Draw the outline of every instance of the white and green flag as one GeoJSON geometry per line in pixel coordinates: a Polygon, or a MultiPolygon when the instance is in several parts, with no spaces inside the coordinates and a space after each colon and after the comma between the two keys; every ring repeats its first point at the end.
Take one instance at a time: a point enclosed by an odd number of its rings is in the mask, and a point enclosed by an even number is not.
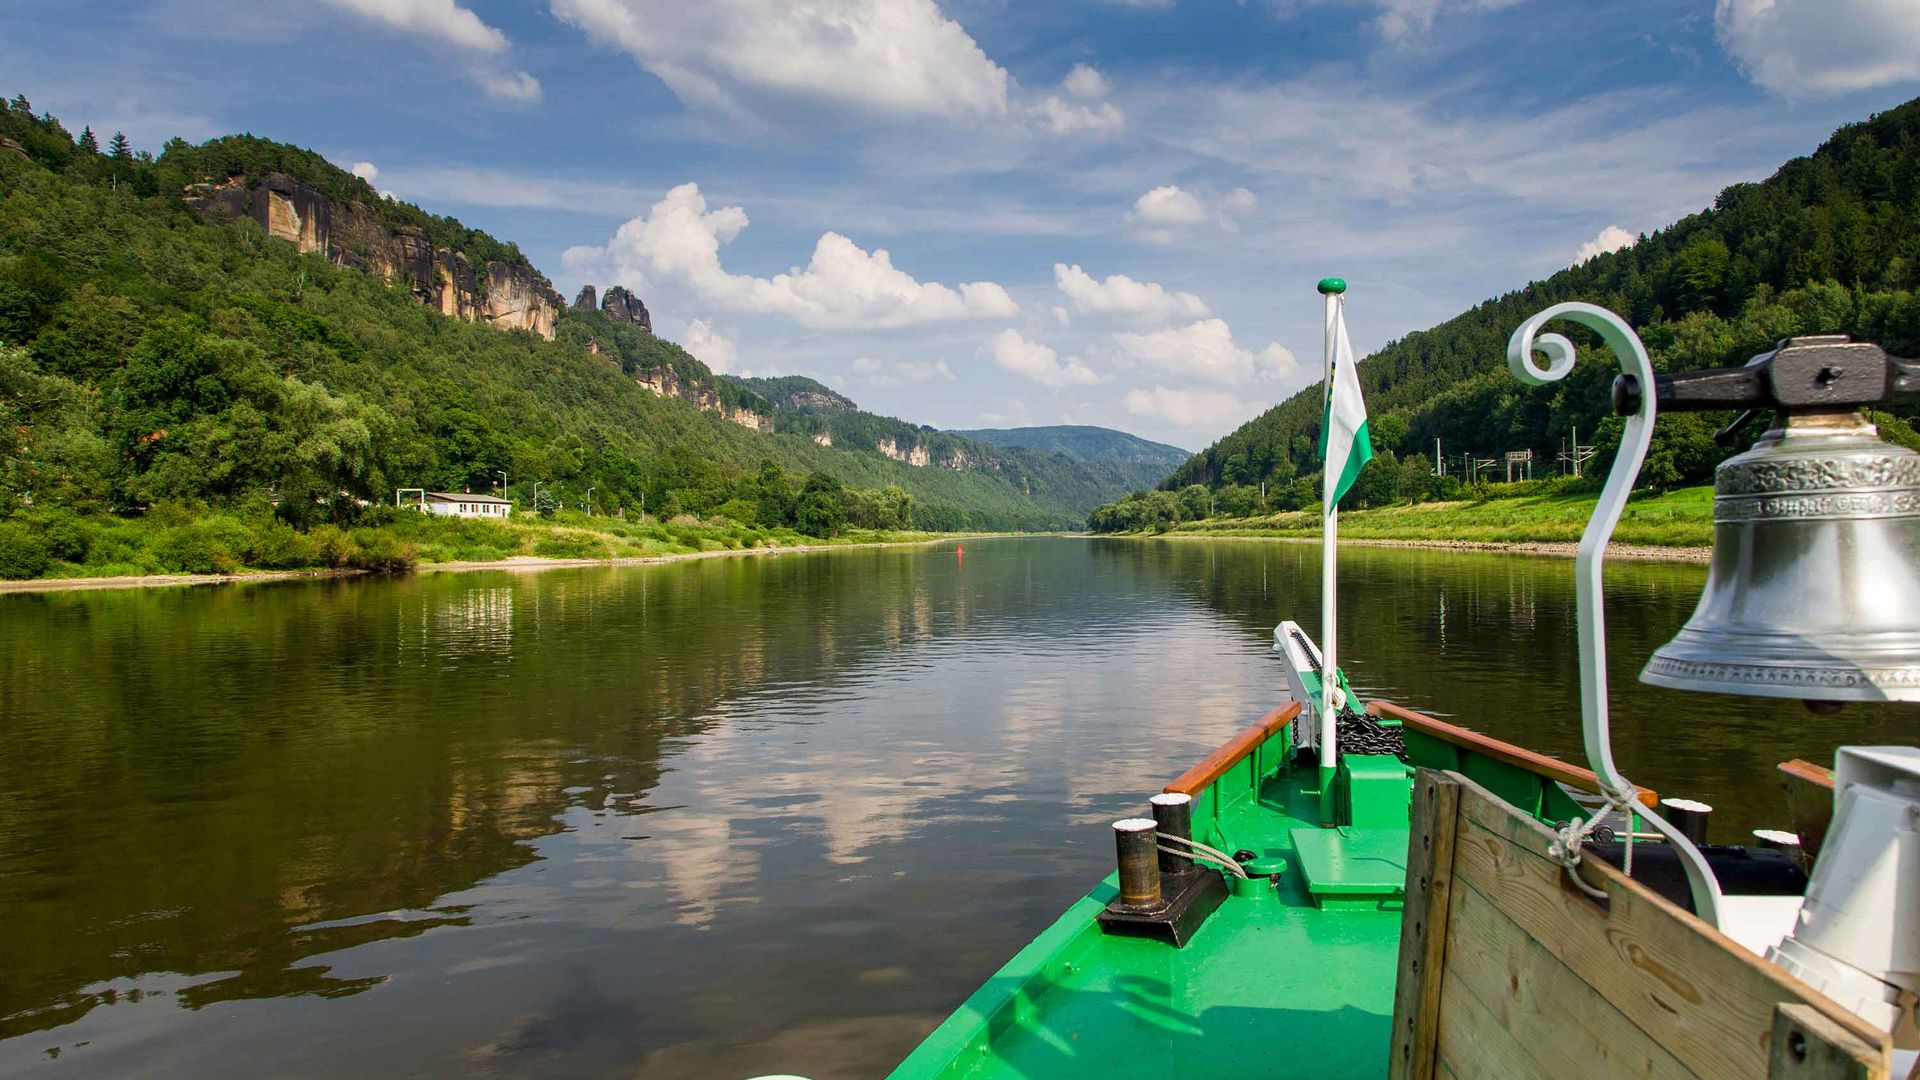
{"type": "Polygon", "coordinates": [[[1355,482],[1364,466],[1373,457],[1367,425],[1367,416],[1357,376],[1356,366],[1344,321],[1343,298],[1334,294],[1330,299],[1327,331],[1329,339],[1325,400],[1319,450],[1325,461],[1325,480],[1323,492],[1323,512],[1330,513],[1355,482]]]}

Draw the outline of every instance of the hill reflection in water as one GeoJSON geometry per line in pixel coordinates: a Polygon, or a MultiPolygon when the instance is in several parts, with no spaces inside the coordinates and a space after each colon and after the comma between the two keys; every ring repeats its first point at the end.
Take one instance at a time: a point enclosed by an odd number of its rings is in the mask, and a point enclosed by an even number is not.
{"type": "MultiPolygon", "coordinates": [[[[1266,645],[1278,617],[1317,623],[1317,548],[1284,543],[1037,540],[971,541],[964,564],[945,546],[518,575],[499,572],[240,588],[0,597],[0,1034],[0,1071],[116,1075],[244,1070],[282,1076],[473,1074],[718,1076],[789,1070],[821,1078],[879,1073],[1108,867],[1110,821],[1285,694],[1266,645]]],[[[1550,559],[1355,548],[1343,558],[1344,651],[1357,686],[1576,759],[1570,563],[1550,559]]],[[[1636,564],[1613,568],[1615,712],[1630,776],[1721,804],[1720,830],[1776,823],[1770,765],[1789,756],[1827,756],[1834,741],[1914,738],[1911,721],[1866,708],[1819,720],[1793,706],[1688,697],[1632,682],[1640,663],[1691,611],[1701,568],[1636,564]]]]}

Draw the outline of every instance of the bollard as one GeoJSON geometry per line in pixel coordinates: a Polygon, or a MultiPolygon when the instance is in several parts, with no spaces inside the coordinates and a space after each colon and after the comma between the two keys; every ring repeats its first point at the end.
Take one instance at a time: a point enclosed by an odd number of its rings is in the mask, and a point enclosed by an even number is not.
{"type": "Polygon", "coordinates": [[[1163,903],[1156,837],[1156,822],[1149,818],[1131,818],[1116,821],[1113,826],[1115,833],[1121,906],[1133,910],[1146,910],[1160,907],[1163,903]]]}
{"type": "MultiPolygon", "coordinates": [[[[1186,793],[1160,793],[1151,798],[1152,812],[1159,834],[1191,842],[1192,797],[1186,793]]],[[[1193,860],[1185,855],[1173,854],[1163,850],[1159,852],[1159,869],[1162,874],[1176,874],[1188,872],[1193,868],[1193,860]]]]}
{"type": "Polygon", "coordinates": [[[1662,815],[1680,832],[1696,845],[1706,844],[1708,817],[1713,809],[1710,805],[1694,800],[1679,798],[1667,798],[1660,801],[1662,815]]]}

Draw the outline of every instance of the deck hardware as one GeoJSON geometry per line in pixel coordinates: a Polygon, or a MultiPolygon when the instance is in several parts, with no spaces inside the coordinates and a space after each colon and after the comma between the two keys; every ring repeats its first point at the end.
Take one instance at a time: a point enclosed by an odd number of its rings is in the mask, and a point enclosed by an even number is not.
{"type": "Polygon", "coordinates": [[[1164,906],[1156,834],[1157,823],[1152,818],[1129,818],[1114,822],[1120,893],[1119,903],[1128,910],[1139,912],[1150,911],[1164,906]]]}
{"type": "MultiPolygon", "coordinates": [[[[1150,801],[1159,836],[1163,840],[1170,838],[1176,841],[1191,841],[1192,798],[1189,794],[1164,792],[1153,796],[1150,801]]],[[[1159,855],[1159,868],[1162,874],[1176,874],[1191,870],[1194,864],[1192,857],[1167,850],[1163,845],[1159,855]]]]}
{"type": "Polygon", "coordinates": [[[1707,841],[1707,823],[1713,807],[1703,802],[1681,798],[1668,798],[1660,800],[1661,810],[1668,820],[1696,845],[1705,845],[1707,841]]]}

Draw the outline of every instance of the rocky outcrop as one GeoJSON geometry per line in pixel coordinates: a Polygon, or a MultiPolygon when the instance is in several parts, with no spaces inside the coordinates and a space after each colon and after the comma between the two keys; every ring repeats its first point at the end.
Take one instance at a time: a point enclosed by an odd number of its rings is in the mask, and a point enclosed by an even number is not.
{"type": "Polygon", "coordinates": [[[611,318],[638,326],[651,333],[650,316],[643,302],[623,286],[616,285],[608,288],[600,310],[611,318]]]}
{"type": "Polygon", "coordinates": [[[658,396],[679,398],[704,411],[714,412],[741,426],[760,431],[772,431],[772,419],[744,408],[726,406],[716,391],[710,387],[684,381],[672,368],[664,367],[652,370],[639,370],[634,373],[635,381],[658,396]]]}
{"type": "Polygon", "coordinates": [[[773,428],[771,418],[766,417],[745,408],[735,408],[726,411],[727,418],[739,425],[757,431],[769,431],[773,428]]]}
{"type": "Polygon", "coordinates": [[[833,447],[833,441],[831,433],[826,431],[821,431],[812,435],[811,438],[814,443],[823,447],[833,447]]]}
{"type": "Polygon", "coordinates": [[[598,307],[596,287],[590,283],[580,289],[573,303],[573,307],[577,310],[594,310],[598,307]]]}
{"type": "Polygon", "coordinates": [[[831,391],[823,392],[805,389],[799,389],[789,393],[787,403],[788,407],[802,410],[823,411],[856,411],[858,406],[842,395],[831,391]]]}
{"type": "Polygon", "coordinates": [[[526,266],[491,260],[477,270],[464,252],[433,246],[418,228],[386,225],[361,203],[339,204],[312,186],[277,172],[256,178],[236,176],[219,183],[198,183],[187,186],[183,200],[206,217],[252,219],[272,237],[294,244],[301,252],[319,252],[336,264],[403,283],[420,302],[451,317],[484,322],[502,329],[526,329],[550,340],[564,301],[544,276],[526,266]]]}
{"type": "Polygon", "coordinates": [[[886,457],[903,462],[915,467],[924,467],[930,464],[930,452],[923,446],[916,444],[903,450],[892,437],[879,439],[875,448],[886,457]]]}

